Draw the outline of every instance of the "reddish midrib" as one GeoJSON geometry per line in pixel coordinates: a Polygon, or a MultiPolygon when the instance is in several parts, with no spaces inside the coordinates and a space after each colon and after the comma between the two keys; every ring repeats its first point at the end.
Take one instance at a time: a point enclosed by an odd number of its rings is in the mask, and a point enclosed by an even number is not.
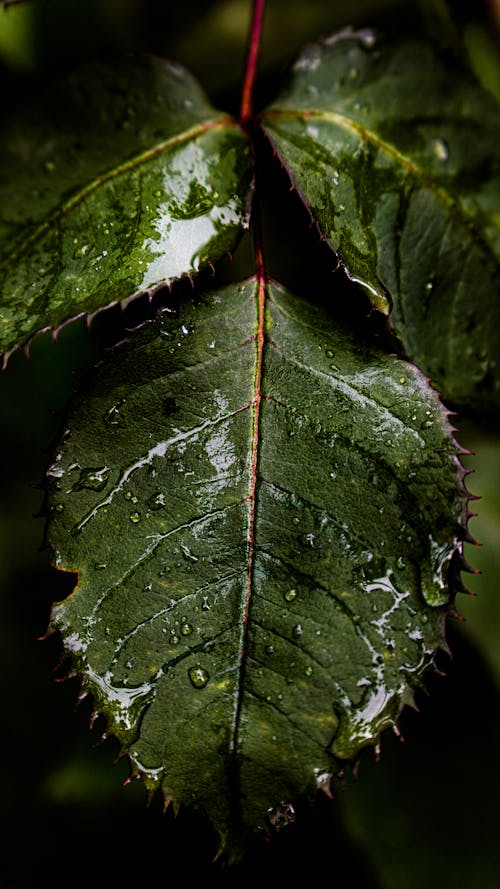
{"type": "Polygon", "coordinates": [[[262,264],[258,261],[258,269],[257,278],[258,284],[257,301],[258,321],[255,387],[252,444],[250,490],[249,494],[250,502],[249,536],[248,573],[248,589],[245,616],[248,617],[248,610],[255,543],[255,499],[257,476],[260,411],[262,397],[261,386],[264,343],[265,336],[264,329],[264,320],[266,289],[266,280],[262,264]]]}
{"type": "Polygon", "coordinates": [[[257,305],[258,325],[256,339],[256,353],[255,392],[253,403],[253,424],[251,448],[250,473],[250,484],[248,497],[249,507],[248,537],[247,580],[246,592],[241,621],[241,631],[237,673],[236,701],[235,705],[231,746],[232,753],[236,753],[236,746],[242,702],[242,687],[247,649],[248,629],[255,554],[256,495],[260,418],[260,412],[262,397],[261,387],[265,331],[265,316],[266,278],[261,253],[257,250],[257,296],[257,305]]]}

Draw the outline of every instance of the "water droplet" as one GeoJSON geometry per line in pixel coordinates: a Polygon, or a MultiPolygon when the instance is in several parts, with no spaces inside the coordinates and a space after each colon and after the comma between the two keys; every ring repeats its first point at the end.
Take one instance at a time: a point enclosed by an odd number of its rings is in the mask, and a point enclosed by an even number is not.
{"type": "Polygon", "coordinates": [[[302,625],[298,624],[293,627],[292,634],[295,639],[300,638],[303,634],[303,630],[302,625]]]}
{"type": "Polygon", "coordinates": [[[60,513],[64,511],[64,504],[60,503],[59,503],[55,505],[54,510],[55,512],[60,513]]]}
{"type": "Polygon", "coordinates": [[[405,384],[406,382],[406,378],[403,376],[402,375],[399,379],[400,384],[405,384]]]}
{"type": "Polygon", "coordinates": [[[438,160],[443,161],[447,161],[449,154],[449,150],[447,142],[443,138],[438,138],[433,140],[432,145],[433,151],[438,160]]]}
{"type": "Polygon", "coordinates": [[[109,408],[104,415],[104,421],[106,425],[113,427],[117,427],[122,425],[123,419],[120,415],[120,408],[124,403],[123,399],[109,408]]]}
{"type": "Polygon", "coordinates": [[[310,668],[310,666],[306,668],[304,672],[307,677],[309,677],[311,676],[313,671],[311,666],[310,668]]]}
{"type": "Polygon", "coordinates": [[[194,555],[190,549],[185,545],[184,544],[180,544],[180,548],[184,557],[188,560],[192,561],[193,562],[198,562],[198,557],[194,555]]]}
{"type": "Polygon", "coordinates": [[[399,556],[396,562],[397,567],[400,569],[404,569],[406,564],[402,556],[399,556]]]}
{"type": "Polygon", "coordinates": [[[268,809],[267,814],[268,819],[271,825],[278,831],[286,827],[295,821],[295,810],[292,804],[282,801],[278,806],[268,809]]]}
{"type": "Polygon", "coordinates": [[[79,490],[83,488],[98,491],[103,490],[109,480],[110,471],[108,467],[104,467],[100,468],[86,468],[81,470],[80,478],[72,490],[79,490]]]}
{"type": "Polygon", "coordinates": [[[165,494],[162,492],[156,492],[148,499],[147,503],[150,508],[154,510],[159,510],[165,506],[165,494]]]}
{"type": "Polygon", "coordinates": [[[136,523],[140,522],[141,516],[139,512],[132,512],[129,517],[131,522],[136,523]]]}
{"type": "Polygon", "coordinates": [[[209,673],[200,665],[195,665],[188,670],[188,675],[192,685],[198,689],[204,688],[207,684],[210,678],[209,673]]]}
{"type": "Polygon", "coordinates": [[[175,645],[179,644],[180,640],[179,635],[178,637],[176,633],[172,633],[170,637],[169,642],[171,645],[175,645]]]}
{"type": "Polygon", "coordinates": [[[265,653],[268,655],[274,654],[275,650],[274,646],[270,645],[267,645],[265,648],[265,653]]]}
{"type": "Polygon", "coordinates": [[[356,35],[364,47],[368,49],[372,49],[376,44],[376,36],[375,32],[369,29],[365,28],[360,30],[356,32],[356,35]]]}
{"type": "Polygon", "coordinates": [[[181,625],[181,634],[184,636],[190,635],[193,631],[193,628],[191,624],[187,622],[183,622],[181,625]]]}
{"type": "Polygon", "coordinates": [[[329,349],[330,350],[326,350],[326,357],[330,359],[334,357],[334,355],[333,351],[329,349]]]}
{"type": "Polygon", "coordinates": [[[313,125],[309,125],[307,128],[307,133],[311,138],[315,139],[319,138],[319,130],[317,126],[313,125]]]}
{"type": "Polygon", "coordinates": [[[300,518],[298,516],[294,516],[292,520],[293,524],[298,525],[300,522],[300,518]]]}
{"type": "Polygon", "coordinates": [[[297,595],[297,590],[295,589],[290,589],[284,593],[284,597],[285,601],[290,602],[294,601],[296,599],[297,595]]]}

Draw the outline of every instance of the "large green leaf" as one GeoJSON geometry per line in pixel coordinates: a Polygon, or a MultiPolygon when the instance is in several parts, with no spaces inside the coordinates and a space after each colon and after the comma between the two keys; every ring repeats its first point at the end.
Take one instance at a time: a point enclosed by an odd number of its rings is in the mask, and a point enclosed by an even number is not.
{"type": "Polygon", "coordinates": [[[325,783],[329,773],[392,725],[444,641],[443,626],[450,604],[449,573],[459,561],[464,507],[461,473],[445,413],[418,370],[339,331],[323,308],[300,301],[273,283],[266,287],[253,279],[192,302],[133,333],[75,403],[48,478],[51,521],[49,535],[56,567],[78,573],[77,589],[53,610],[52,625],[60,630],[78,673],[147,785],[206,812],[223,836],[270,822],[279,825],[291,817],[294,797],[325,783]]]}
{"type": "Polygon", "coordinates": [[[77,314],[92,313],[114,301],[125,301],[133,295],[197,271],[201,265],[214,261],[231,248],[247,221],[251,170],[247,140],[235,121],[215,111],[192,78],[183,69],[166,62],[147,57],[85,66],[5,123],[0,138],[0,354],[5,353],[42,328],[57,326],[77,314]]]}
{"type": "Polygon", "coordinates": [[[500,190],[499,162],[500,116],[497,103],[451,61],[438,57],[429,45],[414,42],[394,44],[367,31],[355,32],[348,30],[307,49],[296,62],[288,88],[263,116],[265,129],[321,229],[352,277],[367,286],[376,305],[391,313],[391,321],[409,357],[439,385],[444,395],[458,405],[486,407],[500,404],[500,327],[498,323],[498,281],[500,190]]]}

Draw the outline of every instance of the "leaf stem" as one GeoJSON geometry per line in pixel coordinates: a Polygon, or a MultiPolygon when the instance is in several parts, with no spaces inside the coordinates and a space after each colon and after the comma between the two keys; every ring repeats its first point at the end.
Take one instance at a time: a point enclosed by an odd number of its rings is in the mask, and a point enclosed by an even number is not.
{"type": "Polygon", "coordinates": [[[256,75],[257,64],[261,40],[265,0],[253,0],[252,20],[251,25],[244,81],[243,85],[240,115],[240,121],[243,126],[251,119],[253,112],[253,93],[256,75]]]}

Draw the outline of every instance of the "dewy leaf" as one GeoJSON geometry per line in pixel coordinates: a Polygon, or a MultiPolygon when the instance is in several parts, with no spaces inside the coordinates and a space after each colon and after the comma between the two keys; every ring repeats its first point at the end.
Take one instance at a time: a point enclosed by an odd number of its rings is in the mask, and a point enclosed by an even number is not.
{"type": "Polygon", "coordinates": [[[149,57],[84,66],[40,100],[4,125],[0,139],[0,354],[7,352],[42,328],[54,327],[78,314],[94,312],[108,305],[197,271],[200,266],[220,258],[232,246],[247,223],[251,167],[247,140],[236,122],[214,110],[191,76],[175,65],[149,57]]]}
{"type": "Polygon", "coordinates": [[[444,395],[457,405],[484,408],[500,405],[500,325],[498,321],[498,280],[500,197],[499,157],[500,119],[498,104],[462,71],[436,55],[431,46],[415,42],[393,44],[369,31],[345,31],[307,49],[295,64],[289,87],[263,116],[264,128],[330,245],[335,249],[349,274],[369,289],[376,306],[391,313],[391,324],[402,340],[407,355],[439,385],[444,395]]]}
{"type": "Polygon", "coordinates": [[[132,335],[74,404],[59,451],[48,473],[50,517],[49,537],[56,567],[79,573],[75,592],[53,608],[52,625],[62,631],[66,648],[84,685],[149,787],[161,786],[167,799],[182,800],[207,814],[223,835],[255,828],[268,818],[277,826],[292,817],[294,797],[325,783],[329,773],[392,725],[444,641],[443,628],[453,590],[448,583],[461,549],[464,503],[461,470],[445,413],[418,369],[354,340],[335,327],[325,310],[297,299],[275,284],[263,285],[253,279],[183,306],[178,314],[165,314],[132,335]]]}

